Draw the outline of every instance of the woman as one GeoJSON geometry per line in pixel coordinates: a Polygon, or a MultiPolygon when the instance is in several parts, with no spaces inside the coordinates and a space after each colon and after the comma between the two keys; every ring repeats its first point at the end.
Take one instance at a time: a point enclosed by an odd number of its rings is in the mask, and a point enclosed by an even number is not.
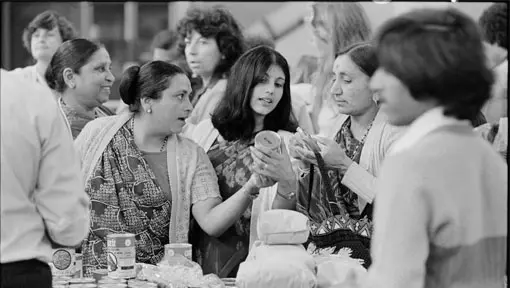
{"type": "Polygon", "coordinates": [[[313,36],[313,42],[319,52],[318,69],[313,85],[300,84],[292,86],[292,92],[293,98],[299,98],[308,105],[313,125],[314,131],[307,131],[311,134],[315,134],[328,135],[337,131],[330,131],[332,124],[338,122],[339,112],[335,110],[335,105],[330,100],[328,91],[330,87],[331,79],[331,72],[332,64],[335,59],[335,53],[344,49],[347,47],[359,42],[368,41],[371,36],[371,26],[365,11],[363,7],[358,3],[350,2],[339,2],[335,3],[317,2],[312,4],[312,15],[308,21],[311,27],[313,36]]]}
{"type": "MultiPolygon", "coordinates": [[[[334,134],[316,139],[323,148],[321,152],[326,167],[318,167],[314,154],[308,148],[308,141],[315,141],[298,132],[292,140],[289,149],[292,156],[302,161],[301,165],[297,197],[283,197],[277,194],[272,208],[294,209],[310,217],[311,237],[307,248],[310,253],[320,255],[337,254],[344,248],[350,248],[353,258],[361,259],[364,266],[368,267],[371,263],[370,252],[370,240],[372,232],[372,207],[375,194],[373,186],[383,159],[400,133],[399,129],[388,124],[383,114],[379,113],[378,98],[369,88],[369,80],[377,68],[378,64],[374,46],[368,43],[357,43],[340,52],[333,64],[333,81],[330,92],[337,108],[342,114],[334,134]]],[[[261,162],[272,166],[271,160],[261,162]]],[[[254,170],[265,175],[263,171],[254,170]]]]}
{"type": "Polygon", "coordinates": [[[381,65],[372,78],[370,85],[373,90],[380,93],[381,111],[388,115],[388,123],[399,126],[408,126],[407,132],[396,142],[391,154],[384,162],[377,184],[377,204],[374,211],[375,227],[372,245],[373,263],[369,272],[369,287],[415,288],[422,287],[504,287],[505,264],[507,260],[508,168],[504,160],[474,132],[469,120],[478,112],[490,97],[493,75],[487,66],[479,28],[469,16],[453,8],[443,9],[420,9],[409,12],[388,21],[381,27],[377,38],[378,56],[381,65]]]}
{"type": "MultiPolygon", "coordinates": [[[[240,193],[248,185],[247,181],[252,174],[252,159],[250,150],[254,143],[254,137],[259,131],[268,130],[278,132],[283,139],[288,139],[297,126],[290,120],[291,107],[290,98],[290,77],[288,63],[281,54],[266,46],[258,46],[245,53],[233,67],[228,81],[225,96],[219,103],[211,119],[203,120],[193,132],[191,138],[205,149],[216,171],[221,194],[224,199],[229,199],[240,193]]],[[[209,237],[200,231],[195,231],[195,244],[197,259],[205,273],[214,273],[222,277],[235,277],[240,263],[244,261],[252,244],[256,237],[256,221],[259,211],[270,208],[268,198],[276,193],[277,185],[260,192],[261,198],[245,211],[240,219],[218,238],[209,237]]],[[[290,178],[295,179],[294,173],[289,165],[284,171],[290,178]]]]}
{"type": "Polygon", "coordinates": [[[156,264],[163,258],[165,243],[188,243],[190,214],[207,234],[219,236],[239,218],[251,201],[251,195],[258,192],[258,187],[264,186],[253,176],[239,193],[222,203],[218,188],[217,179],[209,160],[203,150],[191,140],[178,136],[192,108],[189,99],[191,88],[190,82],[184,71],[175,65],[160,61],[153,61],[141,66],[132,66],[124,72],[119,89],[123,101],[130,106],[130,112],[115,116],[98,118],[89,123],[75,141],[82,160],[82,171],[85,181],[85,191],[90,195],[92,221],[89,235],[82,246],[84,271],[87,276],[96,268],[106,268],[106,236],[111,233],[132,233],[136,235],[136,262],[156,264]]]}
{"type": "Polygon", "coordinates": [[[71,22],[56,12],[52,11],[44,11],[35,17],[24,30],[23,35],[23,44],[35,61],[35,65],[28,66],[24,68],[19,68],[12,71],[12,73],[16,73],[21,75],[26,79],[50,90],[44,76],[52,57],[62,43],[72,39],[76,38],[77,34],[71,22]]]}
{"type": "Polygon", "coordinates": [[[188,11],[186,16],[180,21],[177,29],[180,35],[182,41],[181,48],[185,55],[189,67],[195,75],[199,76],[202,80],[203,88],[193,95],[192,103],[194,108],[187,122],[190,124],[191,129],[202,120],[210,118],[213,111],[217,104],[224,96],[229,71],[232,66],[244,51],[244,38],[239,24],[227,9],[215,7],[213,8],[194,8],[188,11]]]}
{"type": "Polygon", "coordinates": [[[49,86],[59,98],[58,102],[62,111],[66,117],[72,133],[73,139],[77,137],[86,124],[95,118],[114,114],[102,104],[108,101],[111,92],[111,88],[115,79],[111,71],[111,61],[108,51],[101,45],[88,40],[79,38],[68,41],[62,44],[55,53],[52,58],[45,74],[45,79],[49,86]]]}

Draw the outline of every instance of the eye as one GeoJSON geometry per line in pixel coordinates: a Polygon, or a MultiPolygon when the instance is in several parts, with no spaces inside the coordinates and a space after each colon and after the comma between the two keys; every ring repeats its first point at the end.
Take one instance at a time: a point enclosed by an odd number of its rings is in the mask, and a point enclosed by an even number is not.
{"type": "Polygon", "coordinates": [[[285,84],[279,83],[275,83],[275,87],[280,88],[282,88],[284,85],[285,84]]]}
{"type": "Polygon", "coordinates": [[[201,39],[199,42],[199,43],[204,45],[208,43],[209,42],[205,39],[201,39]]]}
{"type": "Polygon", "coordinates": [[[184,94],[179,94],[175,97],[178,98],[179,100],[183,100],[185,96],[184,94]]]}
{"type": "Polygon", "coordinates": [[[351,83],[352,81],[352,80],[348,78],[345,78],[343,79],[345,83],[351,83]]]}
{"type": "Polygon", "coordinates": [[[104,66],[99,66],[101,67],[97,67],[96,70],[100,71],[98,72],[102,72],[106,71],[106,67],[104,66]]]}

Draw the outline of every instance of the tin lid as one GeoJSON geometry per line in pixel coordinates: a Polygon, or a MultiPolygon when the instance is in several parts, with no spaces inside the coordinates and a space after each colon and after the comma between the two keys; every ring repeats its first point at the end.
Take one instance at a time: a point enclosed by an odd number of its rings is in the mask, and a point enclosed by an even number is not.
{"type": "Polygon", "coordinates": [[[135,237],[135,234],[129,233],[116,233],[112,234],[108,234],[107,237],[108,238],[126,237],[135,237]]]}

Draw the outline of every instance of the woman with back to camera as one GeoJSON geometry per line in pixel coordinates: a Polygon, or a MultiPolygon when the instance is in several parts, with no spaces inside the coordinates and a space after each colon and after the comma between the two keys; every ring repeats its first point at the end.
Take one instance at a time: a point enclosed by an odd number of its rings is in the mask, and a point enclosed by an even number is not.
{"type": "MultiPolygon", "coordinates": [[[[278,132],[284,143],[295,132],[296,124],[291,120],[290,75],[287,62],[281,54],[267,46],[258,46],[246,52],[234,65],[227,83],[225,96],[218,105],[211,118],[201,121],[191,136],[207,153],[216,171],[221,195],[225,200],[234,197],[246,189],[253,189],[253,185],[248,179],[258,174],[252,172],[252,162],[251,149],[254,144],[254,136],[263,129],[278,132]]],[[[250,247],[256,239],[256,221],[260,212],[271,208],[270,204],[276,193],[288,193],[288,180],[295,181],[295,175],[291,167],[287,166],[279,170],[272,178],[262,177],[258,180],[271,184],[269,189],[261,189],[259,198],[245,211],[240,219],[219,237],[209,237],[198,229],[194,231],[195,254],[205,273],[214,273],[222,277],[235,277],[240,263],[246,259],[250,247]],[[279,180],[279,185],[272,185],[279,180]]],[[[281,153],[288,158],[284,144],[281,153]]]]}
{"type": "Polygon", "coordinates": [[[219,236],[238,219],[248,206],[259,182],[251,179],[254,189],[244,189],[239,193],[223,202],[218,189],[217,177],[205,152],[192,141],[179,135],[192,108],[189,98],[191,91],[190,81],[183,70],[175,65],[160,61],[153,61],[141,66],[132,66],[123,73],[120,88],[121,99],[129,105],[132,112],[114,116],[98,118],[87,124],[76,140],[75,145],[81,157],[85,190],[91,198],[91,215],[94,215],[89,234],[83,245],[83,263],[85,275],[91,275],[92,270],[106,267],[106,236],[111,233],[134,233],[136,237],[137,262],[156,264],[164,257],[164,245],[170,243],[187,243],[191,215],[205,232],[213,236],[219,236]]]}
{"type": "Polygon", "coordinates": [[[23,35],[23,45],[35,61],[35,65],[15,69],[10,72],[21,75],[26,79],[50,90],[44,76],[52,57],[62,43],[77,37],[77,33],[71,22],[55,11],[47,10],[37,15],[24,30],[23,35]]]}
{"type": "Polygon", "coordinates": [[[111,60],[108,51],[101,45],[86,39],[78,38],[66,42],[61,45],[55,53],[52,58],[45,74],[46,81],[55,94],[59,96],[58,103],[67,120],[72,132],[73,140],[77,137],[86,124],[96,118],[115,114],[102,105],[108,101],[111,92],[111,88],[115,79],[111,71],[111,60]]]}
{"type": "Polygon", "coordinates": [[[381,111],[387,115],[389,124],[408,127],[406,133],[396,142],[391,154],[384,162],[376,188],[378,197],[374,212],[375,226],[372,246],[373,264],[369,272],[369,287],[415,288],[460,287],[504,287],[505,266],[507,261],[508,177],[508,166],[496,151],[475,133],[469,120],[477,114],[490,97],[493,75],[487,65],[479,29],[471,17],[453,8],[443,9],[418,9],[391,19],[382,25],[377,37],[377,50],[380,66],[371,79],[370,87],[380,94],[381,111]]]}
{"type": "Polygon", "coordinates": [[[219,7],[211,8],[194,8],[188,11],[185,17],[179,22],[178,29],[181,39],[181,48],[186,58],[188,65],[192,72],[202,79],[202,89],[193,94],[192,103],[194,107],[193,111],[187,121],[190,125],[191,129],[202,120],[210,118],[212,113],[219,101],[223,98],[230,69],[244,51],[244,38],[239,24],[233,16],[227,9],[219,7]]]}
{"type": "MultiPolygon", "coordinates": [[[[337,106],[337,110],[342,114],[331,135],[311,139],[301,133],[296,133],[292,139],[289,148],[291,155],[300,161],[297,193],[296,197],[283,197],[278,194],[273,203],[273,208],[294,209],[308,216],[310,220],[311,235],[307,248],[309,252],[315,255],[325,255],[342,253],[347,248],[351,250],[351,257],[362,260],[365,267],[371,266],[370,243],[373,226],[372,218],[373,203],[375,196],[374,184],[382,162],[395,141],[401,133],[401,129],[388,124],[385,115],[379,112],[378,96],[369,89],[369,80],[378,67],[375,46],[370,43],[357,43],[339,52],[332,67],[333,77],[330,93],[337,106]],[[308,141],[316,141],[321,145],[320,153],[325,163],[324,167],[318,166],[315,156],[308,146],[313,144],[308,141]]],[[[261,155],[263,165],[273,166],[277,161],[261,155]]],[[[257,171],[263,175],[270,175],[257,171]]]]}

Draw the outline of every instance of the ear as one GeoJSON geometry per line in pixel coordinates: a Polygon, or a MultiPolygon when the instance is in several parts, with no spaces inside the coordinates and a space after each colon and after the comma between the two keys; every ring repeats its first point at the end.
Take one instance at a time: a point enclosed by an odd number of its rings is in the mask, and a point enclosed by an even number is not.
{"type": "Polygon", "coordinates": [[[153,103],[153,99],[149,98],[150,97],[146,97],[142,99],[141,100],[140,102],[142,107],[144,111],[148,111],[147,110],[152,108],[153,103]]]}
{"type": "Polygon", "coordinates": [[[75,79],[75,75],[71,68],[65,68],[62,73],[64,82],[65,82],[68,88],[74,89],[76,86],[75,79]]]}

